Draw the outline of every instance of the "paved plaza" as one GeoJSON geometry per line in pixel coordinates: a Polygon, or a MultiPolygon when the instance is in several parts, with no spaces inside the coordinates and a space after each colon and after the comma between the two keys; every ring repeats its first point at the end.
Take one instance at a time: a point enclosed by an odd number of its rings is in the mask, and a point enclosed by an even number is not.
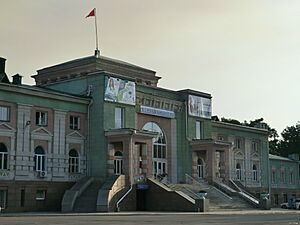
{"type": "Polygon", "coordinates": [[[278,210],[264,211],[253,210],[249,211],[218,212],[204,213],[158,213],[154,212],[136,213],[111,213],[101,214],[97,213],[87,214],[72,214],[50,213],[30,213],[8,214],[0,214],[0,224],[3,225],[60,225],[95,225],[93,224],[102,225],[135,225],[133,224],[146,225],[152,224],[159,225],[178,225],[176,224],[194,225],[205,224],[214,225],[220,224],[225,225],[230,224],[253,225],[257,225],[261,224],[266,225],[280,225],[278,224],[295,225],[300,224],[300,211],[292,210],[278,210]]]}

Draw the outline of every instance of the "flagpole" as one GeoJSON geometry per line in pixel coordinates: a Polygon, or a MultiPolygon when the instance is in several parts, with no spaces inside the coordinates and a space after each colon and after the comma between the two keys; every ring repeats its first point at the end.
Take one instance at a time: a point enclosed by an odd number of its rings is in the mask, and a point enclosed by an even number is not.
{"type": "Polygon", "coordinates": [[[95,12],[95,25],[96,39],[96,51],[99,51],[98,44],[98,38],[97,23],[97,18],[96,13],[97,15],[96,10],[96,8],[94,8],[95,12]]]}
{"type": "Polygon", "coordinates": [[[96,44],[95,57],[98,58],[100,57],[100,53],[98,43],[98,38],[97,23],[96,8],[94,8],[95,16],[95,28],[96,40],[96,44]]]}

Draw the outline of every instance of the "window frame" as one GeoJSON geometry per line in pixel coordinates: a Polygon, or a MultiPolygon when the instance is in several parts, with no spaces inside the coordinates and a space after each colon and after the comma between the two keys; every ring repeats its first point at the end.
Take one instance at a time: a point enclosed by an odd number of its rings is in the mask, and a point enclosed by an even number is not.
{"type": "Polygon", "coordinates": [[[0,121],[3,122],[9,122],[10,120],[11,108],[8,106],[0,105],[0,121]],[[4,114],[3,110],[6,109],[6,119],[4,118],[4,114]],[[3,112],[3,116],[2,114],[3,112]]]}
{"type": "Polygon", "coordinates": [[[0,149],[0,170],[8,170],[9,166],[9,162],[8,151],[6,145],[4,143],[0,143],[2,146],[3,144],[3,149],[0,149]]]}
{"type": "Polygon", "coordinates": [[[69,128],[73,130],[80,130],[80,117],[78,116],[70,115],[69,124],[69,128]]]}
{"type": "Polygon", "coordinates": [[[35,116],[35,121],[37,126],[48,126],[48,112],[46,111],[36,111],[35,116]],[[43,120],[43,116],[44,114],[44,118],[43,120]]]}
{"type": "Polygon", "coordinates": [[[203,126],[203,121],[196,120],[198,121],[195,122],[196,130],[196,139],[203,139],[204,135],[203,134],[203,129],[204,131],[203,126]]]}
{"type": "Polygon", "coordinates": [[[69,152],[69,173],[73,174],[80,173],[80,158],[77,150],[73,149],[72,148],[69,152]],[[70,156],[70,152],[72,151],[76,151],[77,156],[70,156]]]}
{"type": "Polygon", "coordinates": [[[48,192],[44,189],[37,189],[36,191],[36,195],[35,199],[38,201],[44,201],[46,198],[46,192],[48,192]],[[38,195],[41,194],[41,196],[38,195]]]}
{"type": "Polygon", "coordinates": [[[123,111],[125,111],[123,107],[115,107],[115,111],[114,112],[115,114],[114,119],[115,117],[114,123],[115,121],[115,128],[118,129],[124,128],[125,114],[125,112],[123,111]]]}

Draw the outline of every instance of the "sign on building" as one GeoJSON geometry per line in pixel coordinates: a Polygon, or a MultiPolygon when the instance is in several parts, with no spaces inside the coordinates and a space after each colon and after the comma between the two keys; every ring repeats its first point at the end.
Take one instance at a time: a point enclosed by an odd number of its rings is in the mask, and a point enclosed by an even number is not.
{"type": "Polygon", "coordinates": [[[104,100],[106,101],[122,103],[126,104],[135,105],[135,83],[131,81],[125,80],[118,78],[110,77],[106,77],[105,91],[104,96],[104,100]]]}
{"type": "Polygon", "coordinates": [[[175,118],[175,112],[167,110],[161,109],[145,106],[141,106],[140,108],[140,112],[146,114],[157,116],[169,118],[175,118]]]}
{"type": "Polygon", "coordinates": [[[188,107],[189,115],[194,116],[206,118],[211,118],[211,111],[212,113],[211,104],[211,99],[197,96],[191,95],[189,95],[188,103],[188,107]]]}

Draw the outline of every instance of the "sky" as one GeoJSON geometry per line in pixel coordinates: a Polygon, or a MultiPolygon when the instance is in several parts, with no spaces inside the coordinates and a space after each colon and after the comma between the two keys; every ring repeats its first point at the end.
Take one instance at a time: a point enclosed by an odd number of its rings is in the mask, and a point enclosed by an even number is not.
{"type": "Polygon", "coordinates": [[[149,0],[37,0],[0,0],[0,56],[6,58],[6,72],[10,77],[17,73],[22,74],[24,83],[33,85],[34,81],[30,76],[36,74],[36,70],[77,58],[93,55],[95,48],[94,18],[84,18],[96,6],[100,49],[102,55],[131,63],[156,71],[158,76],[162,77],[158,86],[173,90],[192,89],[209,93],[213,96],[213,115],[240,120],[241,121],[262,118],[280,133],[288,126],[294,126],[300,119],[300,87],[300,0],[283,1],[279,0],[149,0]]]}

